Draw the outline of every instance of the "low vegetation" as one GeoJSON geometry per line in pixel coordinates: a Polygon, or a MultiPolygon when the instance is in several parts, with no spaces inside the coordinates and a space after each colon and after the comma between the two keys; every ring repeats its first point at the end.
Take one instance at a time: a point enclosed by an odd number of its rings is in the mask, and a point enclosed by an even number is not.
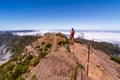
{"type": "Polygon", "coordinates": [[[82,64],[78,64],[78,68],[85,70],[84,66],[82,64]]]}
{"type": "Polygon", "coordinates": [[[120,64],[120,58],[116,56],[111,56],[111,58],[110,59],[114,61],[119,64],[120,64]]]}
{"type": "Polygon", "coordinates": [[[32,63],[32,66],[36,66],[39,62],[41,58],[43,58],[49,53],[50,49],[52,46],[52,45],[53,44],[49,43],[45,45],[45,42],[42,42],[41,44],[42,46],[41,47],[37,47],[37,48],[39,51],[39,56],[34,58],[31,63],[32,63]]]}
{"type": "Polygon", "coordinates": [[[6,63],[0,66],[0,78],[1,76],[0,80],[25,80],[21,77],[24,73],[28,73],[29,71],[28,66],[29,68],[30,63],[33,58],[33,56],[31,55],[27,56],[23,55],[20,55],[12,59],[6,63]],[[24,60],[24,61],[21,60],[25,59],[24,60]],[[24,59],[21,59],[22,58],[24,59]]]}
{"type": "Polygon", "coordinates": [[[35,66],[39,63],[40,59],[39,57],[38,57],[34,59],[32,63],[32,66],[35,66]]]}
{"type": "MultiPolygon", "coordinates": [[[[4,67],[6,68],[2,68],[0,67],[2,69],[0,73],[1,73],[0,78],[1,76],[1,80],[15,80],[22,78],[20,76],[25,73],[27,72],[28,68],[28,66],[26,65],[13,65],[9,64],[4,67]]],[[[22,80],[23,79],[21,79],[21,80],[22,80]]]]}
{"type": "Polygon", "coordinates": [[[45,48],[51,48],[53,46],[51,45],[53,44],[49,43],[47,44],[46,44],[45,48]]]}
{"type": "Polygon", "coordinates": [[[33,57],[34,56],[30,55],[25,58],[24,63],[25,65],[29,65],[33,57]]]}
{"type": "Polygon", "coordinates": [[[58,36],[62,37],[67,38],[64,34],[60,33],[57,33],[56,36],[58,36]]]}
{"type": "Polygon", "coordinates": [[[58,42],[58,44],[59,46],[67,44],[66,43],[66,41],[62,41],[58,42]]]}
{"type": "Polygon", "coordinates": [[[77,75],[76,77],[77,73],[77,67],[72,71],[71,80],[76,80],[76,79],[77,75]]]}
{"type": "Polygon", "coordinates": [[[68,40],[64,40],[66,41],[59,41],[58,44],[59,46],[68,44],[69,43],[68,40]]]}
{"type": "Polygon", "coordinates": [[[45,45],[45,42],[40,43],[43,45],[45,45]]]}
{"type": "Polygon", "coordinates": [[[78,64],[78,66],[72,71],[71,80],[76,80],[77,75],[77,71],[80,69],[81,69],[85,70],[84,66],[82,64],[78,64]]]}
{"type": "Polygon", "coordinates": [[[46,52],[41,52],[39,56],[41,58],[45,57],[48,53],[49,52],[44,51],[46,52]]]}
{"type": "Polygon", "coordinates": [[[33,76],[29,79],[32,80],[37,80],[37,79],[35,75],[31,75],[33,76]]]}
{"type": "Polygon", "coordinates": [[[22,36],[20,37],[19,35],[19,37],[15,39],[13,44],[11,44],[12,48],[11,46],[11,51],[15,53],[19,54],[23,52],[25,47],[31,43],[39,38],[39,37],[26,36],[22,36]]]}

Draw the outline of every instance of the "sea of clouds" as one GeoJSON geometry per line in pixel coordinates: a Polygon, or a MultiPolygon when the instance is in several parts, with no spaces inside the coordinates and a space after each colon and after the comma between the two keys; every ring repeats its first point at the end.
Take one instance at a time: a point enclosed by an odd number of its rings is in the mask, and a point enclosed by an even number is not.
{"type": "MultiPolygon", "coordinates": [[[[120,47],[120,32],[119,31],[115,32],[117,31],[97,31],[99,32],[95,31],[76,31],[75,34],[75,38],[80,37],[85,39],[92,40],[100,42],[107,42],[119,45],[120,47]]],[[[40,31],[25,32],[19,32],[13,33],[20,36],[31,35],[44,35],[44,34],[49,32],[50,33],[54,33],[52,32],[56,33],[60,32],[68,36],[69,38],[70,32],[71,31],[65,30],[67,31],[63,30],[65,31],[59,30],[61,31],[57,30],[42,30],[40,31]]]]}

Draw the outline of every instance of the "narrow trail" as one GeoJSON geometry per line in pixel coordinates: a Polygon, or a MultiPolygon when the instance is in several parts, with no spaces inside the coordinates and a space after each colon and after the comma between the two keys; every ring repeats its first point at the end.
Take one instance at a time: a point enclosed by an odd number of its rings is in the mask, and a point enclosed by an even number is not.
{"type": "MultiPolygon", "coordinates": [[[[75,43],[74,47],[75,45],[74,52],[73,51],[73,45],[69,46],[70,47],[70,51],[72,55],[73,54],[76,60],[77,64],[77,65],[81,64],[81,61],[80,61],[78,56],[75,54],[77,53],[75,47],[76,49],[76,45],[75,43]]],[[[81,78],[81,80],[89,80],[89,77],[88,79],[87,74],[85,70],[81,69],[81,74],[80,72],[81,78]]],[[[79,49],[81,52],[82,47],[79,49]]],[[[78,80],[77,78],[76,80],[78,80]]],[[[79,45],[79,47],[80,47],[80,46],[79,45]]],[[[83,64],[82,63],[82,65],[83,65],[83,64]]],[[[79,76],[79,75],[78,74],[78,76],[79,76]]]]}
{"type": "MultiPolygon", "coordinates": [[[[95,80],[120,80],[119,75],[116,70],[112,67],[109,65],[114,64],[116,64],[114,63],[109,59],[105,53],[102,54],[100,51],[97,51],[97,53],[93,53],[93,51],[90,55],[90,61],[89,66],[90,64],[89,69],[89,78],[95,80]],[[98,54],[100,55],[95,55],[98,54]],[[105,61],[103,60],[106,59],[105,61]],[[108,62],[110,63],[107,63],[108,62]]],[[[88,55],[88,47],[86,45],[82,45],[75,43],[74,48],[74,53],[71,54],[74,54],[79,64],[80,62],[83,66],[84,64],[85,70],[85,71],[87,70],[88,58],[87,59],[88,55]]],[[[92,48],[95,52],[97,50],[95,50],[92,48]]],[[[71,47],[70,49],[72,49],[71,47]]],[[[114,66],[116,65],[112,65],[114,66]]]]}
{"type": "Polygon", "coordinates": [[[56,40],[56,36],[54,35],[53,34],[54,38],[53,42],[52,46],[53,44],[51,51],[51,53],[55,53],[54,52],[56,48],[56,43],[57,45],[56,40]]]}

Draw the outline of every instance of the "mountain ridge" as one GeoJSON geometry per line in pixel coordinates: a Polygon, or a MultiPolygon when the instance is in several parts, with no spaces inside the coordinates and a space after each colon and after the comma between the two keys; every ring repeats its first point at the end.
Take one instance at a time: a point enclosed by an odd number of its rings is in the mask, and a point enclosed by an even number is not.
{"type": "Polygon", "coordinates": [[[69,41],[67,37],[60,33],[56,33],[58,34],[47,34],[38,39],[27,46],[25,47],[24,52],[15,58],[12,59],[12,60],[1,66],[0,65],[0,70],[4,72],[0,72],[0,79],[3,80],[25,80],[23,79],[28,80],[118,80],[120,79],[119,68],[120,70],[120,65],[110,60],[110,57],[103,52],[102,51],[91,48],[90,59],[89,68],[89,72],[87,77],[87,66],[88,62],[87,58],[88,54],[88,46],[85,44],[75,43],[74,48],[74,53],[72,49],[73,46],[72,45],[68,45],[69,41]],[[8,69],[8,70],[5,69],[9,68],[8,69]]]}

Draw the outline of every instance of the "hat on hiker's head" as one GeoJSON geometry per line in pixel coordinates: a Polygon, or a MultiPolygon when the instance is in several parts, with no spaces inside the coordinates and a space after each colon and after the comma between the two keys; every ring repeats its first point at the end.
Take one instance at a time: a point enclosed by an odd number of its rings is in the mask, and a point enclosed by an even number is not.
{"type": "Polygon", "coordinates": [[[73,27],[72,30],[74,30],[73,27]]]}

